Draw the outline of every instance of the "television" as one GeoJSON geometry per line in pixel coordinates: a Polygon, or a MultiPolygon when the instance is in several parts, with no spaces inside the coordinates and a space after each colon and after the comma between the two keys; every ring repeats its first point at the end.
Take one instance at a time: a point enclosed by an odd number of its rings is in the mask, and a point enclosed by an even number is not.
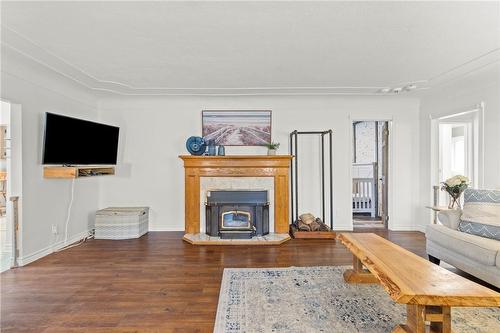
{"type": "Polygon", "coordinates": [[[45,118],[45,126],[43,152],[43,159],[42,163],[46,165],[115,165],[117,161],[117,155],[119,135],[119,127],[112,126],[104,124],[70,117],[51,113],[46,113],[45,118]]]}

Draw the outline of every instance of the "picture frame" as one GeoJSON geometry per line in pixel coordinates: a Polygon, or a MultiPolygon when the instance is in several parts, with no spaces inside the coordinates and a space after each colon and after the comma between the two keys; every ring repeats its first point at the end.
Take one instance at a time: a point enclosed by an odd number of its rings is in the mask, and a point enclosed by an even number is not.
{"type": "Polygon", "coordinates": [[[214,140],[216,145],[233,146],[264,146],[271,143],[272,125],[272,110],[202,110],[202,136],[207,140],[214,140]]]}

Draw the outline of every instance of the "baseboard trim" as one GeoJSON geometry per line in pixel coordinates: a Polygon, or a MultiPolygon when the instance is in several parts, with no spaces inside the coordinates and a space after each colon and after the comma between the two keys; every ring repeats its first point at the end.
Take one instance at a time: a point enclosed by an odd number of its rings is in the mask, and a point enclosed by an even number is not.
{"type": "MultiPolygon", "coordinates": [[[[49,246],[37,251],[27,255],[18,258],[18,262],[19,266],[23,266],[27,265],[48,255],[62,248],[66,245],[63,240],[55,243],[49,246]]],[[[88,231],[84,231],[77,234],[68,239],[67,244],[71,244],[80,240],[88,236],[90,231],[89,229],[88,231]]]]}
{"type": "Polygon", "coordinates": [[[425,233],[426,229],[427,226],[425,225],[416,225],[415,228],[417,231],[421,231],[419,232],[425,233]]]}
{"type": "Polygon", "coordinates": [[[389,230],[394,231],[421,231],[420,226],[416,225],[406,226],[408,225],[398,225],[394,226],[390,226],[389,229],[389,230]]]}
{"type": "Polygon", "coordinates": [[[352,224],[350,225],[334,225],[332,229],[334,231],[347,231],[345,232],[353,231],[354,229],[352,224]]]}
{"type": "Polygon", "coordinates": [[[152,232],[163,231],[184,231],[184,227],[175,227],[156,225],[149,225],[149,229],[148,230],[152,232]]]}

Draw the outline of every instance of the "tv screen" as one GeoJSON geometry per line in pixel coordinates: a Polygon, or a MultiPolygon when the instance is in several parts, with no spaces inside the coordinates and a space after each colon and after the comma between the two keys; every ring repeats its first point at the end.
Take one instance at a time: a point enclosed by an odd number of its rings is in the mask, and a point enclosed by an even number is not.
{"type": "Polygon", "coordinates": [[[46,113],[43,155],[43,164],[85,165],[112,165],[116,164],[117,158],[119,131],[118,127],[108,125],[51,113],[46,113]]]}

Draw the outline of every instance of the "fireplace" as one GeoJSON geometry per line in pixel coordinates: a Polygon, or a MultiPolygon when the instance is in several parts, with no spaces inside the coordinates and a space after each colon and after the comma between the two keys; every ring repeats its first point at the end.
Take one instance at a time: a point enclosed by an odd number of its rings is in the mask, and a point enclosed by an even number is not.
{"type": "Polygon", "coordinates": [[[267,191],[210,191],[207,193],[206,208],[206,233],[211,236],[218,237],[225,239],[249,239],[255,236],[262,236],[269,233],[269,208],[268,195],[267,191]]]}

